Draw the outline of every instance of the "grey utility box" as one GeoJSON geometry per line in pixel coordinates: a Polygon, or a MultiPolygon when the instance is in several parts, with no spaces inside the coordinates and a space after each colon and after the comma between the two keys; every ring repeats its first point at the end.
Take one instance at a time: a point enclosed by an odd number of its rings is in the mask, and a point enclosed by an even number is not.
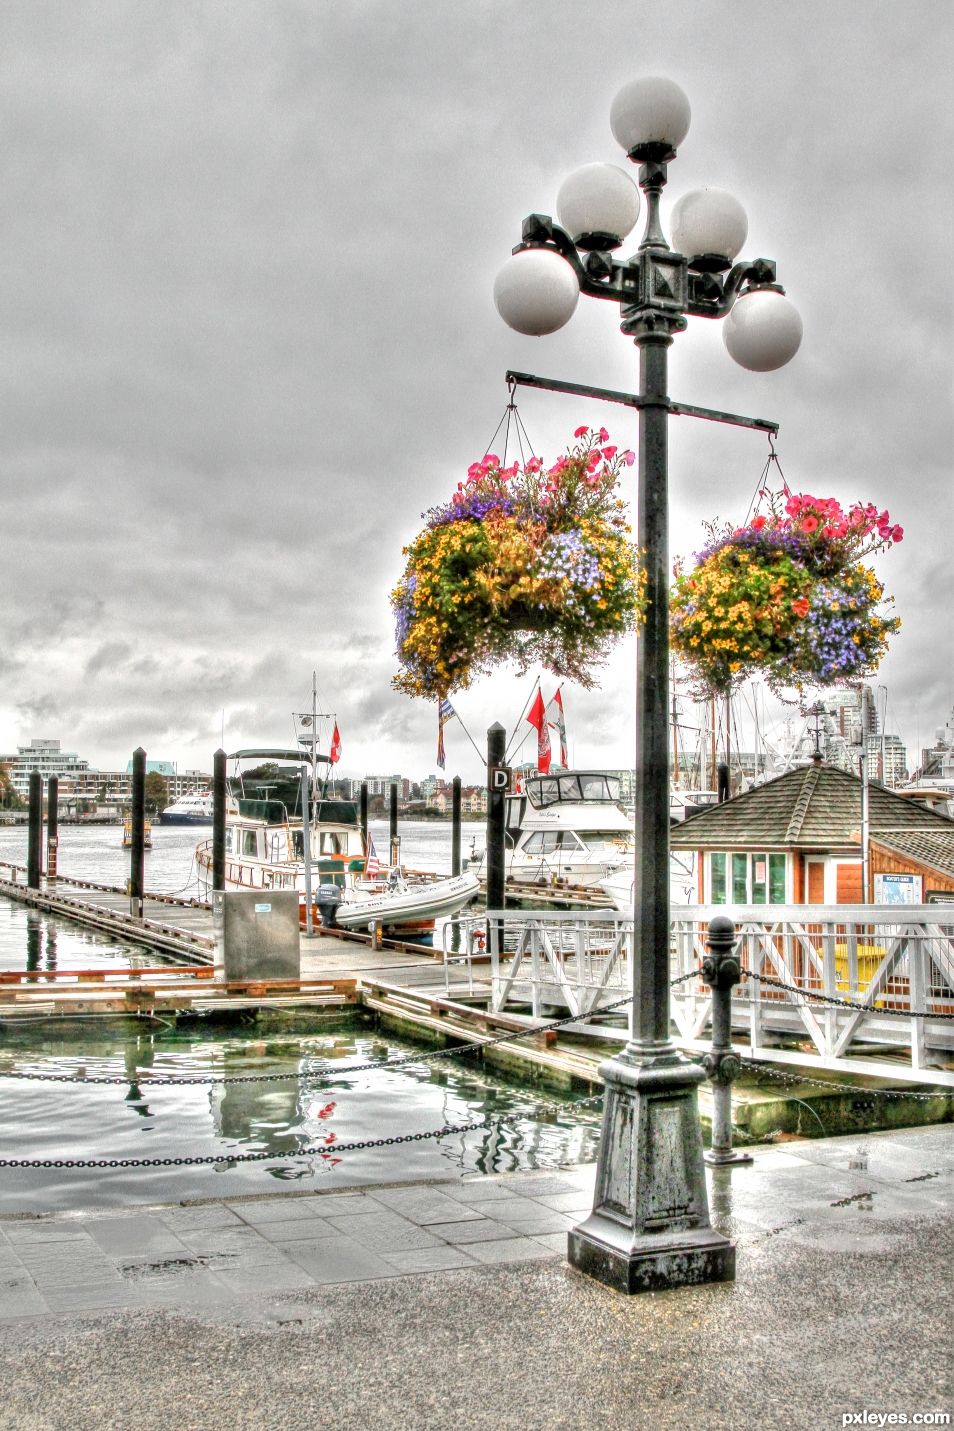
{"type": "Polygon", "coordinates": [[[299,897],[296,890],[279,891],[214,891],[212,898],[216,964],[224,966],[224,976],[227,981],[257,978],[301,979],[299,897]]]}

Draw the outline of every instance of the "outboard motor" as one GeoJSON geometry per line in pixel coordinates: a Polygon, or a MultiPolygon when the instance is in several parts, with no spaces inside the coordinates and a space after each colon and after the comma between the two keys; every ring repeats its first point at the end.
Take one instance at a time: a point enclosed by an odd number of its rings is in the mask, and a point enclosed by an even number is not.
{"type": "Polygon", "coordinates": [[[320,884],[317,889],[316,902],[319,912],[322,926],[330,929],[336,927],[336,911],[342,900],[342,891],[336,884],[320,884]]]}

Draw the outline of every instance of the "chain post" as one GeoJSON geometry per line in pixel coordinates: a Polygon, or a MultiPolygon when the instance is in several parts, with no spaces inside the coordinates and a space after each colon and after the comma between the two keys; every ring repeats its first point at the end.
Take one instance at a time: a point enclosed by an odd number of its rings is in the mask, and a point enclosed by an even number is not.
{"type": "Polygon", "coordinates": [[[707,1165],[719,1167],[752,1164],[752,1155],[732,1149],[732,1110],[731,1085],[742,1063],[731,1042],[731,1008],[732,988],[742,980],[740,964],[736,951],[737,940],[735,925],[727,916],[715,916],[708,925],[706,945],[708,953],[702,964],[701,977],[712,990],[712,1049],[703,1057],[702,1065],[712,1086],[713,1110],[711,1147],[702,1154],[707,1165]]]}

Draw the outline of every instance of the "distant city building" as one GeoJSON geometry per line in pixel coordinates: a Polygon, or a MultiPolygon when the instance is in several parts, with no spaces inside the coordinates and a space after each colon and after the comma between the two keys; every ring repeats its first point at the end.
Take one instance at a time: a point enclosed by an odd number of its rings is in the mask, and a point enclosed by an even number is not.
{"type": "Polygon", "coordinates": [[[60,740],[46,739],[33,739],[28,746],[19,746],[16,755],[0,754],[0,761],[9,766],[11,783],[18,795],[26,798],[29,794],[30,775],[36,770],[41,776],[45,784],[50,777],[56,777],[65,790],[71,788],[74,781],[88,771],[88,762],[79,758],[76,753],[61,751],[60,740]]]}

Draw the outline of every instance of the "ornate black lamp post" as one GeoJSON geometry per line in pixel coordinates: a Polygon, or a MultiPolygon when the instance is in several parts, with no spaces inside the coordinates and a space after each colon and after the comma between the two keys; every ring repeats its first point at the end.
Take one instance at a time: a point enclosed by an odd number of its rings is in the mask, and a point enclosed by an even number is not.
{"type": "Polygon", "coordinates": [[[594,1209],[569,1235],[569,1259],[574,1266],[627,1292],[734,1278],[735,1246],[710,1226],[696,1095],[704,1071],[684,1060],[670,1040],[670,997],[668,678],[669,674],[668,417],[673,410],[732,421],[732,416],[672,403],[668,395],[668,348],[691,316],[726,318],[723,338],[731,356],[747,369],[768,370],[787,363],[799,346],[802,322],[775,282],[775,264],[763,259],[733,264],[748,231],[744,210],[729,194],[709,189],[685,195],[672,214],[674,251],[664,236],[659,211],[668,165],[689,129],[690,112],[686,95],[669,79],[651,78],[631,82],[614,98],[611,129],[638,170],[648,209],[638,252],[622,264],[612,257],[639,216],[639,193],[626,171],[610,165],[589,165],[568,177],[557,196],[559,223],[537,213],[524,220],[522,240],[496,279],[495,300],[503,319],[520,332],[539,335],[555,331],[571,317],[581,292],[620,304],[622,332],[634,338],[640,354],[637,542],[646,563],[648,614],[637,644],[636,835],[632,1037],[622,1054],[600,1066],[606,1090],[594,1209]]]}

